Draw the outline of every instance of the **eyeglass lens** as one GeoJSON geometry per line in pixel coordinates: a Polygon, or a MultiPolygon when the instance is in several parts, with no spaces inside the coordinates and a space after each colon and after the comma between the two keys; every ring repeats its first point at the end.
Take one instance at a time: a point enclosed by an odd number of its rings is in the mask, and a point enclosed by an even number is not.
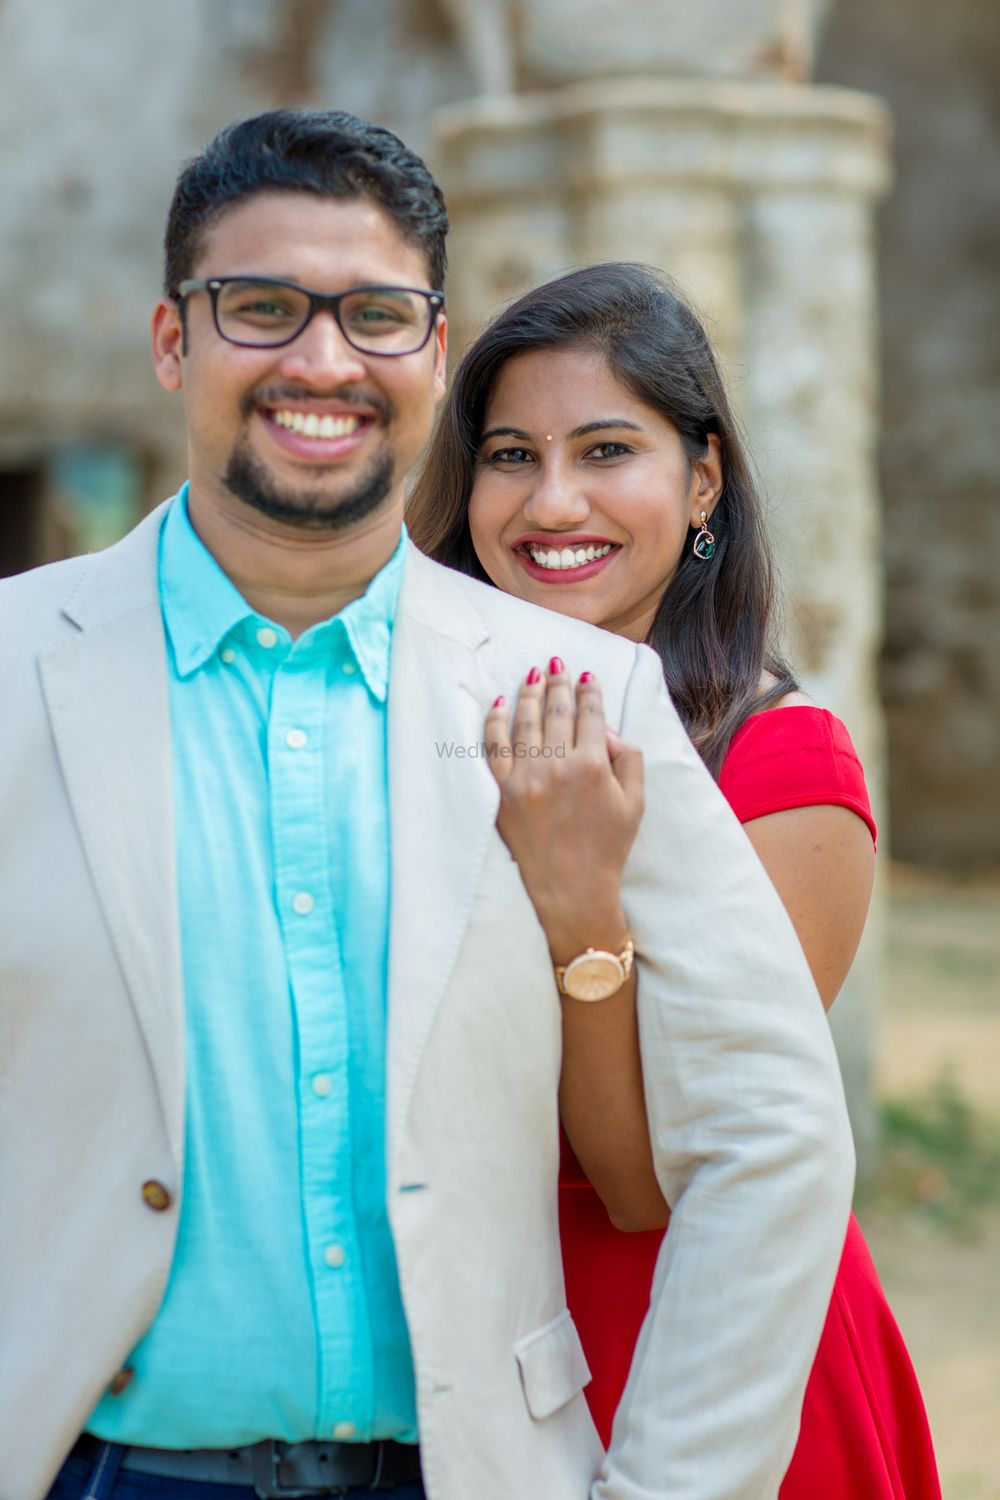
{"type": "MultiPolygon", "coordinates": [[[[348,293],[339,302],[339,322],[346,339],[360,351],[378,353],[403,353],[418,349],[426,338],[435,309],[423,295],[397,288],[377,288],[348,293]]],[[[221,335],[240,343],[263,347],[288,341],[301,332],[310,316],[309,294],[295,287],[243,280],[226,282],[218,289],[217,318],[221,335]]]]}

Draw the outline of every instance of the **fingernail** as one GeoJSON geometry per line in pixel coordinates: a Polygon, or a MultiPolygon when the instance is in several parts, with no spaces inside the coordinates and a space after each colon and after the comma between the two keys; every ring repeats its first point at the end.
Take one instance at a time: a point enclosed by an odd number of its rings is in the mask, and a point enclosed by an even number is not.
{"type": "Polygon", "coordinates": [[[530,685],[536,685],[541,679],[541,671],[534,665],[530,670],[527,676],[527,683],[530,685]]]}
{"type": "Polygon", "coordinates": [[[564,672],[565,668],[563,661],[558,656],[554,656],[549,660],[548,671],[550,676],[560,675],[564,672]]]}
{"type": "Polygon", "coordinates": [[[505,705],[506,700],[504,695],[500,695],[493,701],[492,708],[495,709],[505,705]]]}
{"type": "Polygon", "coordinates": [[[594,680],[594,674],[589,671],[585,671],[580,675],[579,682],[582,684],[588,683],[594,680]]]}

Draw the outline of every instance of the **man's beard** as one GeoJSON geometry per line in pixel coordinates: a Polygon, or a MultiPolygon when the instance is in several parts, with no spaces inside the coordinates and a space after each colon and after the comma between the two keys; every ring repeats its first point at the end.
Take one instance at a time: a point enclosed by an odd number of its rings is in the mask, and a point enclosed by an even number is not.
{"type": "Polygon", "coordinates": [[[301,529],[334,532],[348,529],[377,511],[391,492],[393,477],[393,458],[388,446],[377,453],[352,490],[332,498],[320,490],[280,491],[263,463],[254,456],[246,443],[238,443],[232,452],[224,478],[225,485],[236,498],[270,518],[301,529]]]}

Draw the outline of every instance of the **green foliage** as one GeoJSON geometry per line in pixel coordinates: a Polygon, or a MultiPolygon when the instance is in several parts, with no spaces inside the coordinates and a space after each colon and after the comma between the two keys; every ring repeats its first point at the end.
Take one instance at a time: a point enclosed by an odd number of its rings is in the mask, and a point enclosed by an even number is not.
{"type": "Polygon", "coordinates": [[[963,1237],[976,1235],[982,1211],[1000,1202],[1000,1126],[975,1112],[949,1072],[943,1072],[930,1088],[908,1097],[885,1101],[881,1107],[881,1151],[874,1177],[859,1190],[860,1205],[914,1212],[963,1237]]]}

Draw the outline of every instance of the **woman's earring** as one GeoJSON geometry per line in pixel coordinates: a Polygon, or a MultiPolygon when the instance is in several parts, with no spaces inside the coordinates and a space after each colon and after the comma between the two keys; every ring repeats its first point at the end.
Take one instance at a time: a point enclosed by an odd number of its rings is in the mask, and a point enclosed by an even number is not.
{"type": "Polygon", "coordinates": [[[711,560],[716,550],[716,542],[714,534],[707,528],[707,512],[701,511],[701,526],[693,542],[692,549],[695,557],[702,561],[707,562],[711,560]]]}

